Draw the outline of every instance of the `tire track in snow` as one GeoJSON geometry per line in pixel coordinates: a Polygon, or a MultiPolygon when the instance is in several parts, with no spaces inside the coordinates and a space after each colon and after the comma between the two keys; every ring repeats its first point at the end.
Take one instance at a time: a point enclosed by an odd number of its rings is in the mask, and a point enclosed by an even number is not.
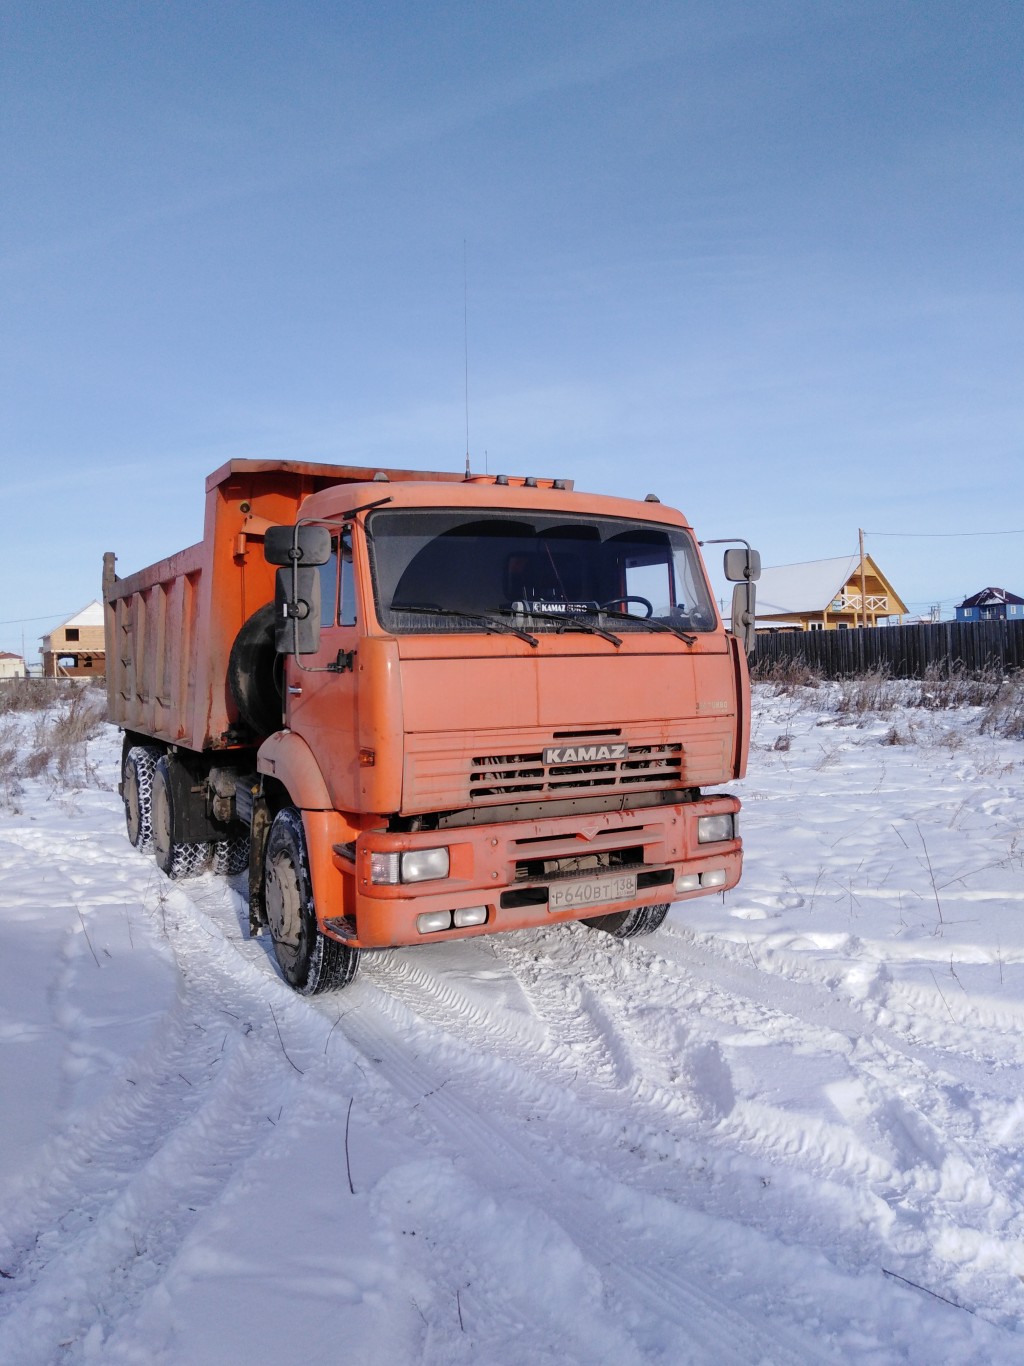
{"type": "MultiPolygon", "coordinates": [[[[619,1080],[611,1085],[606,1071],[585,1071],[589,1045],[579,1054],[551,1048],[537,1053],[535,1028],[501,1036],[501,1053],[524,1069],[523,1076],[569,1083],[576,1110],[568,1121],[563,1098],[524,1093],[522,1105],[579,1125],[581,1146],[613,1148],[617,1131],[637,1153],[663,1153],[668,1132],[671,1151],[697,1164],[700,1152],[723,1178],[772,1171],[773,1198],[740,1208],[720,1199],[708,1206],[723,1216],[750,1220],[766,1234],[782,1222],[831,1257],[839,1247],[858,1264],[878,1265],[898,1259],[902,1270],[937,1285],[967,1275],[967,1301],[985,1302],[987,1280],[979,1284],[971,1267],[935,1257],[935,1247],[952,1228],[1004,1277],[1018,1274],[1022,1171],[1014,1152],[1004,1144],[999,1157],[990,1155],[990,1138],[971,1118],[966,1092],[937,1085],[932,1067],[875,1039],[871,1022],[851,1005],[794,983],[796,1000],[776,1004],[776,982],[746,968],[745,992],[661,958],[662,937],[628,946],[600,940],[586,931],[561,930],[530,940],[501,940],[500,953],[552,1035],[576,1001],[600,1003],[593,1030],[620,1059],[619,1080]],[[831,1119],[745,1096],[727,1058],[738,1040],[741,1058],[753,1044],[820,1054],[835,1072],[831,1119]],[[822,1227],[822,1209],[833,1209],[841,1224],[822,1227]],[[651,1022],[655,1012],[667,1022],[661,1033],[651,1022]],[[785,1007],[803,1006],[800,1016],[785,1007]]],[[[458,984],[434,993],[426,967],[399,975],[401,1001],[423,1021],[486,1050],[490,1031],[486,1015],[463,1002],[458,984]]],[[[390,991],[394,977],[381,974],[377,985],[390,991]]],[[[640,1171],[622,1178],[636,1185],[640,1171]]]]}
{"type": "MultiPolygon", "coordinates": [[[[516,1134],[517,1125],[495,1092],[481,1097],[481,1068],[471,1068],[459,1078],[451,1076],[457,1060],[427,1043],[432,1061],[394,1044],[399,1029],[411,1042],[421,1026],[400,1001],[382,998],[380,1005],[346,1014],[341,1026],[349,1040],[399,1092],[422,1111],[484,1187],[512,1186],[553,1216],[573,1241],[599,1268],[609,1293],[636,1316],[641,1306],[661,1324],[671,1323],[677,1334],[678,1361],[742,1363],[768,1358],[779,1365],[837,1360],[801,1330],[750,1318],[727,1303],[726,1294],[685,1259],[685,1249],[678,1249],[681,1266],[670,1264],[673,1248],[629,1229],[620,1211],[601,1212],[593,1196],[606,1174],[587,1165],[578,1154],[587,1151],[575,1135],[552,1156],[547,1140],[532,1141],[516,1134]],[[474,1104],[461,1095],[462,1087],[474,1096],[474,1104]]],[[[533,1098],[521,1084],[512,1104],[533,1098]]]]}
{"type": "MultiPolygon", "coordinates": [[[[188,888],[197,912],[182,910],[174,937],[190,1004],[203,1020],[223,1003],[260,1022],[273,1059],[258,1057],[250,1074],[238,1063],[239,1093],[251,1099],[287,1079],[317,1109],[316,1077],[293,1082],[265,1015],[272,998],[290,1047],[294,1035],[320,1043],[336,1013],[343,1014],[341,1029],[385,1084],[440,1135],[442,1149],[477,1175],[484,1190],[515,1186],[527,1208],[543,1203],[600,1272],[624,1319],[672,1323],[680,1360],[750,1360],[821,1360],[822,1349],[797,1330],[776,1353],[771,1346],[779,1307],[732,1308],[745,1241],[764,1237],[748,1262],[762,1286],[771,1282],[773,1260],[786,1261],[795,1286],[801,1267],[812,1269],[811,1283],[823,1284],[813,1249],[838,1232],[847,1249],[858,1250],[830,1215],[827,1183],[819,1178],[803,1188],[776,1177],[759,1210],[730,1187],[736,1181],[758,1184],[756,1157],[723,1128],[716,1098],[729,1073],[712,1077],[707,1067],[675,1078],[664,1074],[667,1050],[627,1007],[634,1002],[682,1022],[683,1052],[691,1042],[699,1060],[721,1070],[720,1031],[769,1037],[846,1060],[851,1050],[850,1034],[785,999],[775,1011],[739,987],[716,986],[676,962],[661,934],[646,945],[616,945],[581,930],[567,962],[552,949],[555,938],[500,940],[498,988],[508,982],[520,987],[533,1012],[519,1021],[487,1011],[438,957],[397,954],[379,973],[369,959],[364,983],[335,1001],[304,1002],[281,989],[263,944],[241,939],[237,907],[211,878],[188,888]],[[667,1156],[706,1167],[708,1188],[701,1190],[670,1160],[656,1148],[669,1129],[686,1137],[667,1156]],[[710,1217],[727,1252],[698,1251],[679,1223],[711,1234],[710,1217]],[[704,1111],[687,1100],[696,1083],[704,1111]],[[818,1228],[806,1211],[818,1204],[818,1228]]],[[[213,1142],[234,1111],[233,1098],[211,1083],[181,1131],[181,1153],[195,1152],[205,1115],[213,1142]]],[[[163,1157],[159,1143],[116,1197],[152,1192],[153,1229],[159,1225],[163,1157]]],[[[143,1272],[120,1300],[118,1259],[110,1256],[95,1286],[116,1316],[150,1288],[143,1272]]],[[[167,1263],[189,1226],[171,1230],[159,1253],[167,1263]]],[[[220,1191],[249,1156],[241,1143],[233,1152],[220,1191]]],[[[872,1291],[881,1280],[858,1281],[848,1274],[854,1256],[846,1259],[848,1290],[872,1291]]],[[[36,1277],[47,1293],[61,1280],[56,1264],[36,1277]]],[[[784,979],[755,974],[769,999],[784,979]]],[[[803,1003],[816,996],[832,1009],[824,987],[816,984],[803,1003]]],[[[115,1208],[115,1200],[97,1204],[94,1223],[115,1208]]],[[[873,1028],[854,1007],[859,1036],[873,1028]]],[[[103,878],[112,873],[103,856],[92,866],[103,878]]],[[[883,1342],[876,1311],[868,1335],[883,1342]]],[[[799,1174],[807,1153],[788,1158],[799,1174]]],[[[783,1305],[786,1276],[774,1281],[783,1305]]],[[[210,1174],[210,1204],[217,1200],[214,1174],[210,1174]]],[[[257,1049],[252,1040],[239,1042],[239,1052],[257,1049]]],[[[135,858],[122,844],[118,859],[135,858]]],[[[75,1209],[89,1216],[84,1198],[75,1209]]],[[[403,1122],[394,1106],[389,1121],[403,1122]]]]}
{"type": "Polygon", "coordinates": [[[105,1340],[158,1280],[205,1209],[214,1205],[229,1181],[274,1130],[266,1120],[289,1095],[294,1081],[268,1014],[267,983],[233,948],[196,918],[186,894],[165,884],[148,913],[154,923],[173,918],[173,945],[180,971],[180,993],[162,1026],[93,1108],[71,1114],[67,1127],[46,1145],[20,1197],[8,1205],[0,1230],[0,1263],[10,1279],[0,1282],[0,1360],[41,1366],[105,1340]]]}

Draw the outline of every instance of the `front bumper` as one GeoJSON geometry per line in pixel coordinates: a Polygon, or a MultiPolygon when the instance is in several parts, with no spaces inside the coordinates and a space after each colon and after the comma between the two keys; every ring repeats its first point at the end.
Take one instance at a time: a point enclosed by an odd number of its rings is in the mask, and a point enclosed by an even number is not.
{"type": "Polygon", "coordinates": [[[323,870],[316,891],[319,924],[326,934],[356,947],[387,947],[474,936],[610,914],[643,905],[682,900],[735,886],[741,873],[742,844],[739,838],[704,844],[697,843],[697,821],[700,816],[739,812],[739,800],[730,796],[711,796],[685,804],[406,834],[362,832],[352,844],[332,846],[329,860],[317,861],[323,870]],[[443,846],[449,849],[448,877],[400,885],[376,885],[370,877],[373,853],[395,853],[443,846]],[[568,884],[600,883],[605,893],[625,884],[631,889],[627,897],[553,908],[553,889],[568,884]],[[433,923],[444,922],[444,912],[479,911],[486,910],[484,923],[423,932],[421,916],[430,915],[433,923]],[[714,887],[694,885],[705,874],[714,887]]]}

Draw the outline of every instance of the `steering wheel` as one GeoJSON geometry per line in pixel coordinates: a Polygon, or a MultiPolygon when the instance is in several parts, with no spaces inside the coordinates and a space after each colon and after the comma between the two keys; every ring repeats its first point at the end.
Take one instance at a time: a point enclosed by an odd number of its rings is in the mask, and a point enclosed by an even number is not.
{"type": "Polygon", "coordinates": [[[645,618],[650,618],[653,614],[653,604],[647,599],[638,595],[625,595],[599,604],[599,610],[610,609],[616,605],[623,606],[631,602],[638,603],[646,608],[645,618]]]}

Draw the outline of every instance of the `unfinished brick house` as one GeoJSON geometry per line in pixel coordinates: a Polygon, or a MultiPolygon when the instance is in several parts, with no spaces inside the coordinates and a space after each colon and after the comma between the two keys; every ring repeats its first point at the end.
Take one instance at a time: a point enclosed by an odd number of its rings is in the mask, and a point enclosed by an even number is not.
{"type": "Polygon", "coordinates": [[[105,657],[103,611],[101,603],[95,600],[42,638],[43,676],[51,678],[64,677],[105,677],[105,657]]]}

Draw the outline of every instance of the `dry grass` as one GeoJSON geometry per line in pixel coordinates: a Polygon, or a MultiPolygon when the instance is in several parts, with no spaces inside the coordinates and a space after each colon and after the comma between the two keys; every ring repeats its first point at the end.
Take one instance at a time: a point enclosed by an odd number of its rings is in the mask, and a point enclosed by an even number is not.
{"type": "MultiPolygon", "coordinates": [[[[883,669],[828,684],[801,662],[787,662],[753,675],[756,680],[771,689],[773,694],[798,698],[809,690],[828,689],[827,707],[849,724],[863,724],[871,717],[893,717],[885,741],[889,746],[914,743],[913,727],[897,721],[894,712],[917,708],[932,711],[965,710],[965,729],[1012,739],[1024,739],[1024,673],[1005,674],[994,669],[972,674],[957,666],[930,669],[922,680],[900,680],[883,669]]],[[[803,705],[821,706],[820,693],[813,700],[805,696],[803,705]]],[[[951,732],[950,741],[955,741],[956,732],[951,732]]]]}
{"type": "Polygon", "coordinates": [[[56,705],[62,697],[67,686],[65,680],[26,678],[3,680],[0,684],[0,717],[29,712],[41,712],[56,705]]]}
{"type": "Polygon", "coordinates": [[[88,759],[88,742],[99,734],[106,717],[106,696],[101,687],[70,680],[21,679],[5,683],[0,689],[0,808],[18,812],[25,779],[46,779],[56,794],[95,783],[95,773],[88,759]]]}
{"type": "Polygon", "coordinates": [[[859,717],[889,713],[907,703],[907,685],[895,679],[885,670],[879,669],[858,677],[840,680],[834,708],[840,716],[859,717]]]}
{"type": "Polygon", "coordinates": [[[769,685],[773,688],[775,695],[791,695],[804,688],[817,688],[822,682],[822,675],[813,669],[801,658],[795,658],[754,665],[751,670],[752,681],[769,685]]]}

